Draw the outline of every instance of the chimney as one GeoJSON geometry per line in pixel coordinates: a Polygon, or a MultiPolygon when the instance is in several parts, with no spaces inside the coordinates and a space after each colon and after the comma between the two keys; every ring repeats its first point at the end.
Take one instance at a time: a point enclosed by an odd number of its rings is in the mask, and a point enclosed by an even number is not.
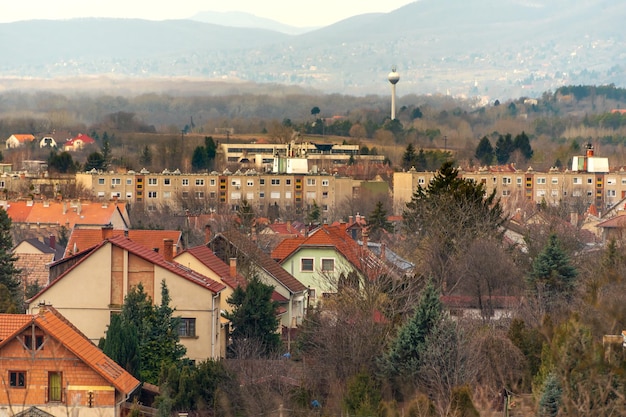
{"type": "Polygon", "coordinates": [[[230,269],[229,270],[229,274],[231,278],[235,278],[237,274],[237,258],[230,258],[229,261],[229,265],[230,269]]]}
{"type": "Polygon", "coordinates": [[[594,155],[594,148],[592,144],[590,143],[589,142],[586,146],[586,156],[589,157],[593,157],[594,155]]]}
{"type": "Polygon", "coordinates": [[[362,239],[363,249],[366,250],[368,249],[368,232],[367,228],[363,228],[362,231],[362,239]]]}
{"type": "Polygon", "coordinates": [[[164,247],[163,255],[164,259],[168,262],[173,262],[173,240],[171,239],[163,239],[163,249],[164,247]]]}
{"type": "Polygon", "coordinates": [[[577,212],[573,211],[570,214],[570,223],[575,227],[577,227],[578,226],[579,216],[577,212]]]}
{"type": "Polygon", "coordinates": [[[211,227],[211,225],[210,224],[206,224],[204,230],[205,228],[205,243],[207,244],[210,242],[212,234],[211,227]]]}
{"type": "Polygon", "coordinates": [[[290,232],[291,234],[291,222],[289,219],[286,224],[286,228],[289,234],[290,232]]]}
{"type": "Polygon", "coordinates": [[[56,236],[51,234],[49,237],[49,241],[48,246],[53,249],[56,249],[56,236]]]}
{"type": "Polygon", "coordinates": [[[62,213],[65,215],[67,212],[67,202],[65,201],[63,201],[62,206],[62,213]]]}
{"type": "Polygon", "coordinates": [[[82,210],[82,205],[80,200],[78,200],[77,205],[77,214],[80,215],[82,210]]]}
{"type": "Polygon", "coordinates": [[[354,218],[351,214],[349,217],[348,223],[349,225],[353,224],[354,218]]]}
{"type": "Polygon", "coordinates": [[[380,256],[381,260],[385,261],[386,259],[386,245],[385,243],[381,243],[380,250],[380,256]]]}
{"type": "Polygon", "coordinates": [[[102,239],[105,240],[110,238],[113,237],[113,226],[110,224],[107,225],[102,227],[102,239]]]}

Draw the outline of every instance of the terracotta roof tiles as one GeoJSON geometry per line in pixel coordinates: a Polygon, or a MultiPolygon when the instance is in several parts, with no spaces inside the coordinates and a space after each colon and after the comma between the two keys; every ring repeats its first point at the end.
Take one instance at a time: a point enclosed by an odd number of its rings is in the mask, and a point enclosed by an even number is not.
{"type": "Polygon", "coordinates": [[[245,286],[246,280],[242,275],[238,274],[233,278],[230,274],[230,266],[226,264],[211,251],[208,247],[202,245],[186,250],[185,252],[190,254],[200,261],[205,266],[215,272],[225,284],[234,289],[239,286],[245,286]]]}
{"type": "Polygon", "coordinates": [[[159,253],[163,254],[165,249],[163,243],[164,239],[172,239],[175,247],[179,248],[181,244],[181,240],[182,232],[173,230],[130,230],[126,231],[117,229],[104,231],[101,229],[87,229],[75,228],[71,234],[65,252],[65,257],[93,246],[98,244],[105,239],[104,233],[110,233],[111,237],[127,235],[129,239],[144,246],[149,249],[158,249],[159,253]]]}

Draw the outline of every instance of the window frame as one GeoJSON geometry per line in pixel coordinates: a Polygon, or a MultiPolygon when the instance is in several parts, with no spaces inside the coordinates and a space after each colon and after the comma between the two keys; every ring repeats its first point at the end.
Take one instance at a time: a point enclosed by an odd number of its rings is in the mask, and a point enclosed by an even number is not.
{"type": "Polygon", "coordinates": [[[321,272],[325,273],[326,272],[334,272],[335,270],[335,259],[333,258],[321,258],[320,260],[320,264],[321,272]],[[325,262],[332,262],[332,268],[329,269],[325,268],[325,262]]]}
{"type": "Polygon", "coordinates": [[[14,389],[26,389],[26,383],[27,371],[17,370],[8,370],[9,379],[9,388],[14,389]]]}
{"type": "Polygon", "coordinates": [[[314,258],[300,258],[300,272],[304,272],[311,273],[315,271],[314,264],[314,258]],[[305,270],[305,260],[307,264],[307,268],[305,270]],[[309,261],[310,263],[310,270],[308,267],[309,261]]]}
{"type": "Polygon", "coordinates": [[[180,324],[178,328],[178,336],[181,338],[198,338],[196,330],[197,329],[196,322],[196,317],[181,317],[180,320],[180,324]]]}

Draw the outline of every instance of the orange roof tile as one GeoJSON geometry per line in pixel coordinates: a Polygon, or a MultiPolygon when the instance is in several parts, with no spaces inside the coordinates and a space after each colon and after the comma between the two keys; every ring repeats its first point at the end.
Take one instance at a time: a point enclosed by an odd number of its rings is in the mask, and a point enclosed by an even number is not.
{"type": "Polygon", "coordinates": [[[307,238],[301,237],[295,237],[297,238],[285,239],[277,245],[275,249],[271,252],[271,257],[279,262],[283,260],[297,249],[307,238]]]}
{"type": "MultiPolygon", "coordinates": [[[[172,239],[176,248],[180,248],[181,244],[182,232],[173,230],[129,230],[127,231],[116,229],[107,231],[112,236],[123,236],[127,233],[129,239],[146,247],[151,250],[158,249],[159,253],[163,254],[165,249],[163,243],[164,239],[172,239]]],[[[103,235],[104,231],[101,229],[87,229],[75,228],[71,234],[65,252],[65,256],[69,256],[72,254],[97,245],[105,239],[103,235]]]]}
{"type": "Polygon", "coordinates": [[[207,246],[201,245],[184,251],[183,253],[188,253],[193,256],[209,269],[216,273],[225,284],[234,289],[239,286],[245,286],[246,282],[245,278],[240,273],[234,278],[230,276],[230,266],[226,264],[211,251],[207,246]]]}
{"type": "Polygon", "coordinates": [[[13,223],[26,223],[28,217],[32,208],[32,204],[28,205],[26,201],[8,202],[4,208],[11,219],[13,223]]]}
{"type": "Polygon", "coordinates": [[[75,355],[114,386],[117,390],[126,395],[131,393],[141,384],[138,380],[107,356],[56,310],[49,306],[43,306],[38,314],[10,315],[4,314],[0,315],[0,329],[6,331],[13,330],[0,343],[0,348],[9,340],[20,332],[28,325],[32,323],[62,344],[75,355]]]}
{"type": "Polygon", "coordinates": [[[35,136],[31,134],[14,134],[13,136],[21,143],[29,142],[35,140],[35,136]]]}
{"type": "Polygon", "coordinates": [[[106,225],[110,223],[117,209],[125,218],[126,208],[124,203],[110,204],[103,205],[98,203],[84,202],[73,204],[66,201],[62,202],[54,201],[38,202],[28,202],[20,201],[18,202],[10,202],[6,210],[13,223],[19,223],[69,225],[69,228],[74,228],[76,224],[87,225],[106,225]]]}

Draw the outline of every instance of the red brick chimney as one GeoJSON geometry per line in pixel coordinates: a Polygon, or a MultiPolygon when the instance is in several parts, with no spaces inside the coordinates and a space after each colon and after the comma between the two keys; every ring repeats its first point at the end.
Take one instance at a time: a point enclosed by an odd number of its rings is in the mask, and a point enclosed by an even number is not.
{"type": "Polygon", "coordinates": [[[48,244],[50,248],[55,249],[56,249],[56,236],[51,234],[49,237],[49,242],[48,244]]]}
{"type": "Polygon", "coordinates": [[[110,223],[109,225],[103,226],[101,230],[102,230],[102,239],[105,240],[110,238],[113,237],[113,227],[110,223]]]}
{"type": "Polygon", "coordinates": [[[386,245],[385,243],[381,243],[380,250],[380,257],[384,262],[386,259],[386,245]]]}
{"type": "Polygon", "coordinates": [[[168,262],[172,262],[173,260],[173,240],[171,239],[164,239],[163,242],[164,251],[163,254],[164,259],[168,262]]]}
{"type": "Polygon", "coordinates": [[[235,278],[237,274],[237,259],[235,258],[230,258],[229,261],[229,265],[230,269],[229,270],[229,274],[231,278],[235,278]]]}
{"type": "Polygon", "coordinates": [[[362,231],[362,239],[363,249],[366,250],[368,249],[368,232],[367,228],[363,228],[362,231]]]}

